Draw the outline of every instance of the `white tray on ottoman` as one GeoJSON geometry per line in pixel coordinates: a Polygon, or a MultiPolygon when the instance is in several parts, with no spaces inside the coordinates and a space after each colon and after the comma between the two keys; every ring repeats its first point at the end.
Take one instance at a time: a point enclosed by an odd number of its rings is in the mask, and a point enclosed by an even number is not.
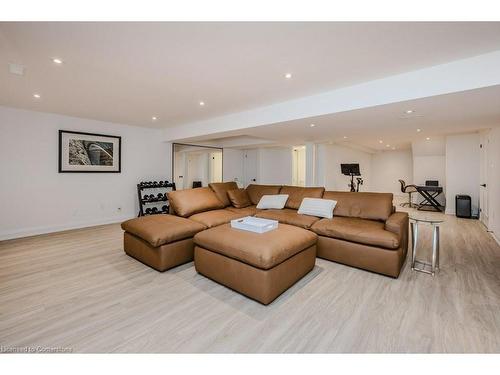
{"type": "Polygon", "coordinates": [[[239,219],[231,220],[231,227],[237,229],[249,231],[257,233],[264,233],[278,228],[278,220],[272,220],[260,218],[249,216],[239,219]]]}

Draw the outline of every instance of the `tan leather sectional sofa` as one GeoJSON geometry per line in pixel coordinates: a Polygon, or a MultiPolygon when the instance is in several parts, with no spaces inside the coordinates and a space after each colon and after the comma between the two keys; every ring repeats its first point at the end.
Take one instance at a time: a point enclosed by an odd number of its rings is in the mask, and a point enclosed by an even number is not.
{"type": "Polygon", "coordinates": [[[173,267],[193,260],[193,236],[205,230],[227,224],[232,220],[246,216],[254,216],[277,220],[281,223],[304,229],[317,235],[316,251],[318,257],[396,278],[398,277],[406,256],[408,241],[408,214],[401,212],[394,212],[391,193],[360,193],[326,191],[321,187],[303,187],[268,185],[250,185],[245,189],[249,199],[248,205],[232,204],[227,192],[239,189],[234,182],[212,184],[208,187],[170,192],[171,215],[157,215],[133,219],[123,223],[125,253],[160,271],[164,271],[173,267]],[[332,199],[337,201],[333,219],[328,219],[298,214],[297,211],[304,197],[332,199]],[[281,210],[258,210],[256,206],[263,194],[289,194],[285,208],[281,210]]]}

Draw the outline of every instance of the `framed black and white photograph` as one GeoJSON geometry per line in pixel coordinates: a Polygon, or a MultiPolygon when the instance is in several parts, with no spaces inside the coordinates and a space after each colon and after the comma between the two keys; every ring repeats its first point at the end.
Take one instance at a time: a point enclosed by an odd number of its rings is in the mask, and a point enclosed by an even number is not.
{"type": "Polygon", "coordinates": [[[59,130],[59,173],[70,172],[90,173],[94,172],[107,173],[121,173],[121,137],[117,136],[88,133],[59,130]]]}

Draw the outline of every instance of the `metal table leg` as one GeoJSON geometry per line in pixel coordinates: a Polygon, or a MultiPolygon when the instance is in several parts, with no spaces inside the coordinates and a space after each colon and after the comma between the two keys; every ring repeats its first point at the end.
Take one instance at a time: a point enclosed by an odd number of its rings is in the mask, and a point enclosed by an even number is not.
{"type": "Polygon", "coordinates": [[[411,222],[410,225],[411,225],[412,243],[412,258],[411,267],[413,271],[415,268],[416,255],[418,235],[418,222],[411,222]]]}
{"type": "Polygon", "coordinates": [[[440,243],[439,230],[439,226],[437,225],[433,225],[433,253],[432,274],[434,275],[435,271],[440,269],[439,268],[439,252],[440,248],[439,247],[440,243]]]}
{"type": "Polygon", "coordinates": [[[420,261],[416,259],[417,248],[418,238],[418,221],[410,223],[411,227],[412,241],[412,257],[411,266],[412,270],[429,274],[431,274],[433,277],[439,269],[439,261],[440,239],[439,224],[432,224],[433,229],[432,246],[432,260],[430,264],[425,262],[420,261]],[[430,267],[431,271],[425,269],[426,266],[430,267]]]}

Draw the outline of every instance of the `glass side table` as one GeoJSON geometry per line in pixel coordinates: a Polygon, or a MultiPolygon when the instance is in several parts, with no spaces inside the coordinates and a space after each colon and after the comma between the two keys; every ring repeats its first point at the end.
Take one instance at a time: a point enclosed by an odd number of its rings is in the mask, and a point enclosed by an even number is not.
{"type": "Polygon", "coordinates": [[[414,216],[410,216],[410,221],[412,240],[412,255],[411,266],[412,270],[433,275],[439,270],[439,252],[440,232],[439,234],[440,225],[445,221],[441,219],[429,217],[414,216]],[[431,263],[422,262],[416,259],[417,247],[418,242],[419,224],[427,224],[431,225],[433,230],[432,241],[432,259],[431,263]],[[430,266],[430,271],[425,268],[430,266]]]}

